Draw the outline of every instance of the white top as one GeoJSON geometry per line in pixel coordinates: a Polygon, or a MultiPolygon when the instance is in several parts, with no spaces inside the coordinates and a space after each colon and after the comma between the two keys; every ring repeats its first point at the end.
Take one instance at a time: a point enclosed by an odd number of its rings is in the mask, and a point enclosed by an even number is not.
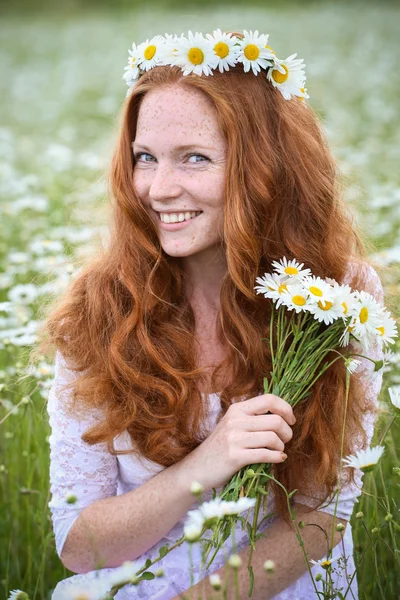
{"type": "MultiPolygon", "coordinates": [[[[50,439],[50,489],[52,496],[49,506],[51,510],[57,551],[59,557],[71,526],[83,508],[102,498],[123,494],[137,488],[164,468],[158,464],[130,454],[114,456],[109,453],[105,443],[89,446],[82,441],[81,436],[100,416],[95,409],[82,420],[72,418],[64,412],[63,403],[68,393],[60,387],[76,376],[67,366],[61,354],[57,352],[55,363],[55,375],[48,399],[48,410],[52,432],[50,439]],[[72,505],[66,502],[65,497],[70,491],[77,496],[77,502],[72,505]]],[[[185,542],[158,562],[155,566],[164,568],[165,577],[142,582],[137,586],[125,586],[114,596],[118,600],[139,599],[169,600],[190,587],[189,562],[188,553],[189,545],[185,542]]],[[[355,476],[356,485],[343,485],[339,498],[336,515],[349,521],[362,487],[362,472],[356,469],[355,476]]],[[[315,591],[307,570],[296,582],[277,595],[273,600],[309,600],[315,596],[315,591]]],[[[365,395],[376,403],[382,384],[382,369],[378,372],[373,371],[374,363],[362,358],[356,372],[364,371],[363,384],[365,395]]],[[[71,584],[87,583],[95,577],[99,581],[115,570],[107,568],[73,576],[60,582],[56,587],[52,599],[61,600],[71,584]]],[[[227,539],[223,553],[219,552],[208,571],[200,571],[199,544],[193,544],[194,583],[224,566],[225,554],[231,550],[231,539],[227,539]]],[[[164,537],[137,560],[140,568],[148,558],[153,559],[158,555],[159,548],[165,544],[170,545],[183,535],[184,516],[164,537]]],[[[344,554],[348,557],[347,572],[349,580],[354,571],[352,530],[348,522],[344,535],[344,549],[340,542],[333,550],[333,558],[344,554]]],[[[383,292],[380,280],[374,269],[368,267],[368,284],[363,287],[375,296],[378,301],[383,303],[383,292]]],[[[215,427],[221,401],[216,393],[209,396],[209,412],[206,425],[209,431],[215,427]]],[[[344,570],[335,565],[338,572],[332,574],[337,588],[345,592],[347,588],[344,570]]],[[[115,438],[115,448],[119,450],[133,447],[127,431],[115,438]]],[[[236,530],[236,540],[239,552],[248,544],[246,531],[238,524],[236,530]]],[[[365,413],[362,417],[370,445],[374,423],[371,413],[365,413]]],[[[314,507],[317,497],[295,494],[296,501],[314,507]]],[[[368,350],[368,355],[377,360],[382,360],[383,351],[377,344],[368,350]]],[[[336,500],[331,503],[325,502],[319,510],[333,515],[336,500]]],[[[274,500],[272,492],[268,495],[267,512],[260,515],[274,513],[274,500]]],[[[355,576],[351,587],[354,598],[358,598],[357,581],[355,576]]],[[[266,530],[277,517],[272,517],[263,523],[261,530],[266,530]]],[[[325,577],[325,571],[317,566],[313,566],[312,571],[314,578],[319,571],[325,577]]],[[[356,343],[352,343],[355,352],[366,354],[356,343]]],[[[204,495],[204,500],[211,499],[211,491],[204,495]]],[[[316,586],[322,591],[322,585],[320,581],[316,586]]]]}

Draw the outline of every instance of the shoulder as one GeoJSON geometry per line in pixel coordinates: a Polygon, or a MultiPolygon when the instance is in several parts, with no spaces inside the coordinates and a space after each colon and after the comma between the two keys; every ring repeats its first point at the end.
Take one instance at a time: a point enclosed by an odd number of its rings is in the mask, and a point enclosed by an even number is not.
{"type": "Polygon", "coordinates": [[[357,288],[365,291],[373,296],[379,303],[383,304],[384,298],[384,292],[381,279],[374,267],[367,260],[358,260],[352,259],[347,264],[345,275],[342,283],[347,284],[355,290],[353,283],[358,283],[357,288]]]}

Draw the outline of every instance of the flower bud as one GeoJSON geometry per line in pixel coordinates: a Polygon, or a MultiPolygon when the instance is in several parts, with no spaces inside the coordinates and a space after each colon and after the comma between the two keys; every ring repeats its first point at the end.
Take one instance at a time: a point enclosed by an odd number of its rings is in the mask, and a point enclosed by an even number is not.
{"type": "Polygon", "coordinates": [[[400,467],[393,467],[392,470],[393,474],[399,475],[400,477],[400,467]]]}
{"type": "Polygon", "coordinates": [[[376,533],[376,536],[379,532],[379,528],[376,527],[372,529],[371,532],[371,533],[375,535],[376,533]]]}
{"type": "Polygon", "coordinates": [[[392,521],[393,517],[394,516],[390,513],[388,513],[385,517],[385,521],[387,522],[392,521]]]}
{"type": "Polygon", "coordinates": [[[76,495],[70,492],[68,492],[65,497],[66,502],[69,504],[74,504],[77,502],[77,498],[76,495]]]}
{"type": "Polygon", "coordinates": [[[339,532],[340,532],[344,531],[345,527],[342,523],[338,523],[336,526],[336,530],[339,532]]]}
{"type": "Polygon", "coordinates": [[[318,573],[315,578],[316,581],[321,581],[322,579],[322,574],[320,573],[318,573]]]}
{"type": "Polygon", "coordinates": [[[201,494],[204,492],[204,488],[202,484],[201,483],[197,481],[193,481],[191,485],[190,491],[192,495],[196,496],[201,494]]]}
{"type": "Polygon", "coordinates": [[[263,566],[264,570],[268,573],[270,573],[274,572],[275,568],[275,564],[274,561],[268,559],[268,560],[265,561],[263,566]]]}
{"type": "Polygon", "coordinates": [[[155,574],[156,577],[162,577],[164,576],[164,572],[163,567],[162,569],[161,567],[157,569],[154,574],[155,574]]]}
{"type": "Polygon", "coordinates": [[[237,554],[233,554],[229,557],[228,562],[229,566],[230,566],[235,569],[239,569],[242,564],[242,560],[241,557],[237,554]]]}
{"type": "Polygon", "coordinates": [[[364,513],[361,511],[360,511],[356,513],[356,518],[358,519],[362,519],[364,517],[364,513]]]}
{"type": "Polygon", "coordinates": [[[305,527],[305,523],[304,521],[300,521],[298,524],[301,529],[305,527]]]}
{"type": "Polygon", "coordinates": [[[211,574],[209,578],[209,581],[212,587],[217,591],[219,591],[220,590],[222,586],[221,581],[219,574],[211,574]]]}

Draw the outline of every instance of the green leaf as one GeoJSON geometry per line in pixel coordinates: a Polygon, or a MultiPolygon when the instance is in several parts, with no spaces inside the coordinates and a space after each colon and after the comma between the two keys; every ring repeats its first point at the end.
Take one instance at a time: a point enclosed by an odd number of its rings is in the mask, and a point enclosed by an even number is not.
{"type": "Polygon", "coordinates": [[[156,577],[155,576],[152,572],[146,571],[141,575],[140,580],[152,580],[156,577]]]}
{"type": "Polygon", "coordinates": [[[151,559],[148,558],[145,563],[144,568],[147,569],[152,563],[151,559]]]}
{"type": "Polygon", "coordinates": [[[248,597],[251,597],[252,595],[254,583],[254,574],[253,569],[251,565],[248,565],[248,568],[250,580],[250,585],[248,595],[248,597]]]}
{"type": "Polygon", "coordinates": [[[169,549],[168,546],[169,545],[163,545],[159,550],[159,556],[162,558],[167,554],[169,549]]]}

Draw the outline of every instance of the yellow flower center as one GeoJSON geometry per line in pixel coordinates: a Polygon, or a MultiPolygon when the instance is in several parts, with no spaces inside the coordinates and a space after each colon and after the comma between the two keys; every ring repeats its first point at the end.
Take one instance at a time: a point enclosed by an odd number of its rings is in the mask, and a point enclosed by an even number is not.
{"type": "Polygon", "coordinates": [[[285,267],[284,271],[285,273],[290,275],[294,275],[298,274],[298,269],[294,267],[290,266],[286,267],[285,267]]]}
{"type": "Polygon", "coordinates": [[[354,329],[354,326],[349,326],[348,329],[349,333],[350,332],[354,329]]]}
{"type": "Polygon", "coordinates": [[[310,286],[309,289],[310,293],[311,293],[315,296],[319,296],[319,297],[323,295],[323,293],[320,288],[319,288],[315,286],[310,286]]]}
{"type": "Polygon", "coordinates": [[[364,324],[368,319],[368,309],[365,307],[363,307],[360,312],[359,317],[361,323],[364,324]]]}
{"type": "Polygon", "coordinates": [[[229,53],[229,47],[226,43],[222,42],[218,42],[214,47],[214,52],[221,58],[225,58],[229,53]]]}
{"type": "Polygon", "coordinates": [[[347,304],[344,302],[342,302],[343,310],[344,310],[344,314],[347,314],[348,310],[347,304]]]}
{"type": "Polygon", "coordinates": [[[136,62],[137,58],[136,60],[136,57],[130,57],[130,61],[131,67],[133,67],[135,62],[136,62]]]}
{"type": "Polygon", "coordinates": [[[272,54],[275,54],[274,50],[268,45],[265,45],[265,48],[269,49],[272,54]]]}
{"type": "Polygon", "coordinates": [[[321,309],[327,311],[325,310],[330,310],[333,305],[333,303],[328,301],[325,302],[325,305],[323,305],[321,301],[318,301],[318,305],[321,309]]]}
{"type": "Polygon", "coordinates": [[[74,600],[89,600],[89,596],[83,592],[84,593],[79,593],[78,595],[74,596],[74,600]]]}
{"type": "Polygon", "coordinates": [[[285,290],[287,290],[287,285],[285,284],[281,284],[283,285],[280,285],[278,289],[278,293],[280,294],[285,290]]]}
{"type": "Polygon", "coordinates": [[[379,327],[375,328],[379,331],[382,336],[384,335],[385,331],[384,326],[379,327]]]}
{"type": "Polygon", "coordinates": [[[292,297],[292,301],[295,305],[300,306],[302,306],[306,304],[306,300],[303,296],[299,295],[295,295],[292,297]]]}
{"type": "Polygon", "coordinates": [[[155,45],[151,45],[147,47],[144,52],[144,56],[146,60],[151,60],[154,56],[156,52],[156,47],[155,45]]]}
{"type": "Polygon", "coordinates": [[[200,48],[194,47],[188,51],[188,58],[191,63],[197,65],[201,64],[204,60],[204,54],[203,52],[200,48]]]}
{"type": "Polygon", "coordinates": [[[280,84],[284,83],[287,79],[289,75],[289,73],[288,68],[284,65],[280,65],[284,68],[285,72],[284,74],[277,70],[276,69],[272,71],[272,76],[276,83],[280,84]]]}
{"type": "Polygon", "coordinates": [[[244,50],[244,54],[248,60],[255,60],[258,58],[259,54],[259,49],[256,45],[252,44],[248,44],[245,48],[244,50]]]}
{"type": "Polygon", "coordinates": [[[331,561],[330,560],[326,560],[321,562],[321,567],[326,568],[330,566],[331,565],[331,561]]]}

